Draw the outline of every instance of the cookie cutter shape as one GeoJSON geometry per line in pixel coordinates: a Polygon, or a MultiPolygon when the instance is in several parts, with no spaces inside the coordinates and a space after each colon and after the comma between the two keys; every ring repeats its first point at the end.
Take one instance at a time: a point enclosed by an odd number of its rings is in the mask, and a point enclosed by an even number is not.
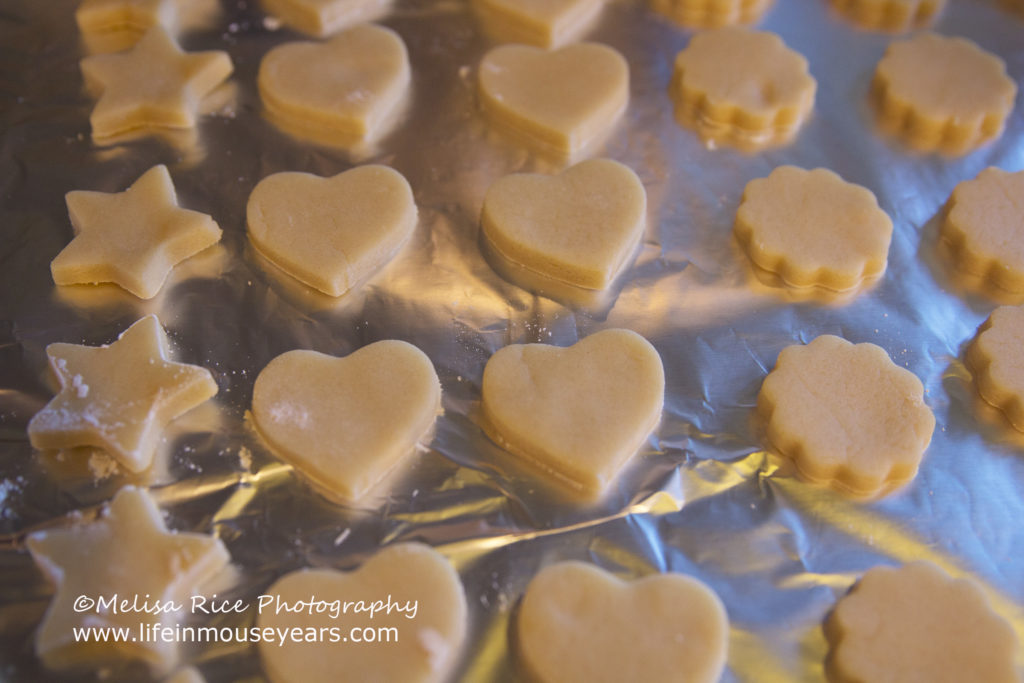
{"type": "Polygon", "coordinates": [[[258,374],[253,391],[252,413],[257,429],[278,456],[290,463],[327,497],[344,503],[356,503],[415,451],[416,443],[426,436],[440,411],[441,388],[431,360],[416,347],[396,339],[373,343],[341,358],[307,350],[294,350],[276,357],[258,374]]]}
{"type": "Polygon", "coordinates": [[[308,173],[288,172],[273,174],[261,180],[253,190],[247,204],[248,235],[254,246],[272,262],[294,278],[331,296],[340,296],[366,279],[393,258],[415,229],[418,213],[410,186],[402,175],[389,167],[366,164],[329,178],[322,178],[308,173]]]}
{"type": "Polygon", "coordinates": [[[173,266],[220,241],[222,232],[216,222],[208,215],[179,207],[173,183],[166,166],[158,165],[145,172],[125,191],[118,193],[71,191],[65,197],[75,237],[51,262],[51,273],[57,285],[115,283],[139,298],[148,299],[158,294],[173,266]]]}
{"type": "Polygon", "coordinates": [[[643,232],[646,222],[646,193],[640,180],[630,168],[612,160],[594,159],[579,163],[554,176],[538,174],[515,174],[503,177],[490,187],[484,199],[481,221],[484,236],[503,257],[532,271],[583,288],[602,289],[608,286],[625,266],[643,232]]]}
{"type": "Polygon", "coordinates": [[[876,68],[871,87],[871,94],[880,127],[888,133],[900,137],[912,147],[925,152],[937,151],[949,155],[961,155],[1001,135],[1006,120],[1013,109],[1017,86],[1007,74],[1004,63],[999,57],[983,50],[969,40],[924,33],[907,40],[891,43],[876,68]]]}
{"type": "Polygon", "coordinates": [[[355,570],[347,573],[326,569],[305,569],[289,573],[272,584],[265,594],[276,602],[266,604],[257,619],[257,627],[283,632],[293,629],[325,628],[345,639],[357,631],[364,642],[349,641],[333,642],[260,642],[259,649],[265,672],[273,683],[331,683],[337,681],[397,681],[412,683],[434,683],[449,679],[467,631],[467,606],[461,579],[445,557],[428,546],[417,543],[403,543],[382,548],[355,570]],[[312,595],[330,604],[337,600],[353,607],[335,614],[327,611],[317,614],[277,611],[275,605],[307,603],[312,595]],[[360,606],[381,605],[372,615],[360,606]]]}
{"type": "Polygon", "coordinates": [[[178,10],[179,0],[83,0],[76,9],[75,18],[80,31],[85,34],[129,33],[139,37],[155,25],[160,25],[170,33],[174,33],[178,24],[178,10]]]}
{"type": "Polygon", "coordinates": [[[591,26],[602,10],[606,0],[473,0],[473,7],[487,34],[500,42],[523,43],[549,49],[559,47],[574,41],[591,26]]]}
{"type": "Polygon", "coordinates": [[[1011,625],[993,611],[981,588],[971,579],[954,579],[934,564],[921,561],[897,568],[880,566],[868,570],[848,594],[840,599],[824,626],[831,650],[826,665],[830,682],[849,683],[864,681],[928,681],[936,683],[958,683],[964,681],[984,681],[988,683],[1014,683],[1018,681],[1014,659],[1017,642],[1011,625]]]}
{"type": "Polygon", "coordinates": [[[518,653],[528,673],[541,683],[559,683],[567,681],[675,681],[689,683],[713,683],[720,678],[726,660],[729,623],[726,611],[716,594],[700,580],[679,574],[657,574],[626,582],[592,565],[571,561],[549,565],[529,582],[517,618],[518,653]]]}
{"type": "Polygon", "coordinates": [[[629,70],[625,59],[613,48],[594,43],[579,43],[553,51],[525,45],[505,45],[494,48],[485,55],[479,67],[479,90],[482,109],[492,123],[536,151],[572,160],[591,148],[608,133],[627,107],[629,96],[629,70]]]}
{"type": "Polygon", "coordinates": [[[322,38],[332,35],[348,26],[377,19],[390,8],[393,0],[261,0],[261,5],[265,11],[277,17],[287,25],[305,34],[322,38]]]}
{"type": "Polygon", "coordinates": [[[996,309],[980,328],[977,336],[966,352],[966,360],[975,380],[979,393],[985,401],[1001,410],[1011,424],[1018,430],[1024,432],[1024,307],[1003,306],[996,309]]]}
{"type": "Polygon", "coordinates": [[[184,53],[161,26],[151,27],[134,47],[122,53],[95,55],[81,59],[80,65],[87,88],[100,94],[90,117],[93,138],[108,138],[139,129],[154,128],[190,128],[196,125],[198,107],[201,99],[228,78],[233,69],[229,55],[222,51],[184,53]]]}
{"type": "Polygon", "coordinates": [[[681,25],[692,28],[718,28],[731,25],[756,23],[772,3],[772,0],[651,0],[651,7],[657,12],[681,25]]]}
{"type": "Polygon", "coordinates": [[[700,33],[694,36],[689,44],[676,58],[670,93],[674,101],[677,121],[682,125],[693,128],[710,144],[725,143],[750,151],[784,144],[793,139],[813,108],[817,84],[809,73],[807,59],[786,46],[780,37],[772,33],[729,27],[700,33]]]}
{"type": "Polygon", "coordinates": [[[946,0],[831,0],[832,6],[844,17],[863,29],[891,32],[900,32],[922,28],[932,23],[945,7],[946,0]]]}
{"type": "Polygon", "coordinates": [[[306,42],[285,43],[267,52],[259,65],[258,86],[261,99],[270,119],[277,125],[298,136],[344,146],[373,142],[393,126],[410,87],[411,75],[407,51],[401,38],[392,30],[372,24],[364,24],[347,29],[324,43],[306,42]]]}
{"type": "Polygon", "coordinates": [[[50,365],[58,380],[60,389],[56,396],[29,421],[28,434],[31,444],[38,449],[58,449],[92,446],[103,449],[130,472],[141,472],[151,465],[162,431],[170,421],[217,394],[217,385],[208,369],[172,361],[166,332],[155,315],[149,315],[140,319],[126,330],[110,345],[95,347],[64,343],[49,344],[46,350],[50,365]]]}
{"type": "Polygon", "coordinates": [[[1024,293],[1024,171],[1010,173],[997,168],[986,168],[974,179],[959,183],[954,189],[947,203],[941,229],[941,237],[949,246],[951,256],[958,268],[981,279],[988,284],[1011,293],[1024,293]]]}
{"type": "Polygon", "coordinates": [[[858,497],[879,497],[912,480],[933,433],[936,419],[923,400],[923,385],[913,373],[894,364],[883,349],[870,343],[854,344],[833,335],[822,335],[806,345],[793,345],[783,349],[773,370],[767,375],[758,397],[758,407],[771,447],[793,462],[801,478],[858,497]]]}
{"type": "Polygon", "coordinates": [[[157,504],[145,490],[126,485],[117,494],[98,520],[65,528],[53,528],[29,534],[26,544],[35,562],[57,588],[35,638],[35,651],[47,667],[57,669],[100,665],[122,660],[142,660],[157,675],[169,672],[177,661],[177,643],[158,638],[139,637],[140,629],[145,634],[173,626],[187,610],[193,595],[201,594],[202,585],[227,566],[230,557],[221,540],[211,535],[169,531],[157,504]],[[74,628],[126,628],[133,637],[123,641],[85,642],[74,637],[74,628]],[[184,607],[159,611],[137,611],[103,607],[100,600],[131,601],[135,597],[149,605],[174,603],[184,607]],[[91,606],[81,600],[92,600],[91,606]]]}
{"type": "Polygon", "coordinates": [[[734,233],[755,266],[776,274],[789,285],[797,287],[817,287],[837,291],[851,290],[885,271],[893,224],[869,190],[845,181],[832,171],[825,169],[806,170],[782,165],[765,178],[752,180],[746,187],[735,220],[734,233]]]}
{"type": "Polygon", "coordinates": [[[641,336],[628,330],[610,329],[588,336],[567,349],[543,344],[510,345],[496,352],[485,366],[482,385],[482,408],[485,431],[496,443],[553,477],[553,482],[587,498],[597,498],[606,490],[660,420],[664,396],[664,370],[657,350],[641,336]]]}

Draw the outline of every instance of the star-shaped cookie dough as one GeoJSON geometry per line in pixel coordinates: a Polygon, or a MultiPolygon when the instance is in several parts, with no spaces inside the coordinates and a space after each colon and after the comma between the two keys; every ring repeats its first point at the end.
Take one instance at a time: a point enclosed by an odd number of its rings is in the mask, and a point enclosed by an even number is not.
{"type": "Polygon", "coordinates": [[[100,664],[125,659],[146,661],[156,675],[171,670],[177,657],[175,642],[145,637],[156,629],[174,626],[180,616],[189,612],[192,595],[200,592],[201,585],[228,564],[230,557],[222,542],[211,535],[169,532],[156,502],[145,490],[127,485],[118,492],[103,516],[94,522],[38,532],[28,536],[27,546],[38,566],[56,586],[56,591],[35,637],[36,654],[51,668],[100,664]],[[74,628],[107,627],[128,629],[128,640],[84,643],[74,637],[74,628]],[[137,604],[169,606],[171,600],[179,607],[154,614],[122,608],[122,600],[131,604],[137,595],[137,604]],[[117,608],[99,602],[115,598],[117,608]]]}
{"type": "Polygon", "coordinates": [[[173,184],[166,166],[160,165],[151,168],[122,193],[74,191],[65,195],[69,214],[76,236],[50,264],[55,284],[64,285],[113,282],[140,298],[149,299],[157,294],[171,269],[179,262],[218,242],[222,231],[210,216],[195,211],[179,208],[173,184]]]}
{"type": "Polygon", "coordinates": [[[94,347],[64,343],[51,344],[46,348],[50,364],[60,384],[60,391],[28,424],[28,435],[33,446],[42,450],[92,446],[104,449],[123,466],[133,472],[143,471],[151,464],[161,432],[171,420],[217,394],[217,385],[207,368],[171,361],[167,336],[155,315],[142,318],[122,333],[116,342],[106,346],[94,347]]]}
{"type": "Polygon", "coordinates": [[[189,128],[195,126],[200,99],[221,83],[231,74],[233,67],[228,54],[222,51],[184,53],[162,27],[158,25],[151,27],[133,48],[121,53],[97,55],[82,59],[80,65],[87,88],[100,94],[90,119],[94,138],[107,138],[141,128],[163,127],[168,128],[189,128]]]}

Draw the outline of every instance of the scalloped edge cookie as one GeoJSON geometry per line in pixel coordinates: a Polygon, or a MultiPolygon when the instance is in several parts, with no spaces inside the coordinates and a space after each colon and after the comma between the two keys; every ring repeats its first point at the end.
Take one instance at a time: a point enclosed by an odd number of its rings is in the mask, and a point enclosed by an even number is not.
{"type": "Polygon", "coordinates": [[[979,393],[984,400],[1001,411],[1012,426],[1019,431],[1024,432],[1024,306],[1003,306],[996,309],[981,326],[974,340],[967,350],[965,361],[973,376],[979,393]]]}
{"type": "Polygon", "coordinates": [[[651,0],[651,6],[654,11],[683,26],[691,28],[718,28],[731,25],[744,25],[756,23],[773,3],[773,0],[651,0]]]}
{"type": "Polygon", "coordinates": [[[945,8],[946,0],[830,0],[832,7],[846,19],[862,29],[886,32],[901,32],[923,28],[933,23],[945,8]]]}

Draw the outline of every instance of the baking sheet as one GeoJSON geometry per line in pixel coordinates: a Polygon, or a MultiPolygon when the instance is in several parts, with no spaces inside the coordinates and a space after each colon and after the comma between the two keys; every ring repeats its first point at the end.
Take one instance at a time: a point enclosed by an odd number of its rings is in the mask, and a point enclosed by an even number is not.
{"type": "MultiPolygon", "coordinates": [[[[405,121],[375,149],[353,154],[292,139],[264,120],[254,82],[260,58],[272,47],[302,37],[265,19],[254,2],[225,0],[213,22],[180,37],[185,50],[225,49],[236,71],[193,136],[146,137],[112,146],[94,145],[87,124],[93,101],[83,90],[77,62],[84,53],[73,19],[74,0],[0,0],[0,619],[0,679],[61,680],[32,656],[32,635],[52,593],[21,544],[27,532],[56,524],[71,510],[91,511],[128,481],[152,485],[174,528],[216,532],[230,550],[238,581],[219,594],[251,600],[277,576],[301,566],[352,568],[384,543],[427,541],[449,557],[462,575],[470,608],[470,639],[457,676],[466,681],[512,680],[506,631],[514,604],[537,569],[561,559],[584,559],[626,577],[673,570],[695,576],[716,590],[730,612],[728,681],[821,680],[826,645],[819,625],[829,609],[866,568],[924,557],[978,581],[1024,641],[1024,439],[978,402],[962,362],[964,347],[996,303],[961,290],[936,252],[936,215],[954,186],[992,164],[1012,172],[1024,168],[1023,94],[999,142],[957,159],[915,154],[876,133],[866,95],[873,67],[895,36],[855,30],[817,0],[778,0],[760,23],[807,57],[819,85],[814,115],[791,146],[754,155],[708,147],[674,121],[667,91],[674,58],[692,34],[656,16],[639,0],[612,0],[587,38],[613,46],[626,57],[631,69],[631,105],[601,153],[635,168],[648,191],[650,222],[638,258],[607,301],[582,305],[537,295],[497,276],[479,250],[477,221],[484,191],[507,172],[558,170],[491,132],[476,108],[475,68],[490,44],[464,1],[399,0],[382,23],[399,32],[409,49],[413,72],[413,100],[405,121]],[[563,502],[509,467],[507,457],[483,435],[476,418],[483,364],[506,344],[539,341],[564,345],[606,327],[628,327],[646,336],[662,354],[668,383],[663,421],[606,501],[588,508],[563,502]],[[431,356],[443,385],[445,410],[433,440],[394,489],[355,509],[338,507],[312,492],[264,448],[245,420],[255,376],[271,358],[295,347],[342,355],[386,337],[411,341],[431,356]],[[874,503],[855,503],[784,476],[763,450],[753,410],[760,385],[782,347],[827,333],[878,344],[922,380],[938,426],[918,476],[906,490],[874,503]],[[107,476],[102,458],[34,453],[25,436],[27,421],[52,397],[43,350],[49,342],[108,343],[137,318],[152,311],[169,331],[180,360],[209,367],[221,388],[218,397],[172,424],[154,470],[140,477],[107,476]],[[422,219],[409,246],[360,290],[335,301],[297,285],[260,259],[245,239],[245,202],[254,184],[270,173],[294,169],[329,176],[360,162],[386,163],[403,173],[414,190],[422,219]],[[827,167],[873,191],[895,224],[888,271],[878,286],[848,302],[810,301],[757,282],[730,232],[744,184],[784,163],[827,167]],[[70,190],[120,191],[157,162],[169,165],[182,206],[212,214],[225,232],[221,244],[179,266],[156,299],[141,302],[114,287],[55,288],[48,263],[73,235],[62,196],[70,190]]],[[[934,29],[969,38],[1005,59],[1011,78],[1024,83],[1024,22],[983,0],[952,0],[934,29]]],[[[258,656],[243,644],[184,649],[210,681],[260,680],[258,656]]],[[[132,667],[102,672],[108,678],[138,679],[145,672],[132,667]]]]}

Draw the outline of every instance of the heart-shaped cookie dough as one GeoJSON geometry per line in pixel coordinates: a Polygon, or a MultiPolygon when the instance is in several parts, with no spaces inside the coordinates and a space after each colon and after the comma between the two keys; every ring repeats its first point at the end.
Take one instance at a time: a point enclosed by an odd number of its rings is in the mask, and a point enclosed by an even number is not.
{"type": "Polygon", "coordinates": [[[266,177],[254,188],[247,205],[248,234],[252,244],[273,263],[298,280],[330,296],[340,296],[381,267],[390,260],[414,230],[418,215],[411,188],[401,174],[385,166],[369,165],[354,168],[329,178],[295,172],[283,172],[266,177]]]}
{"type": "Polygon", "coordinates": [[[484,200],[481,220],[483,233],[497,252],[510,261],[546,276],[584,288],[601,289],[608,286],[625,264],[643,231],[646,217],[646,194],[642,184],[632,169],[612,160],[599,159],[582,162],[553,177],[537,174],[517,174],[506,176],[492,185],[484,200]]]}
{"type": "Polygon", "coordinates": [[[660,420],[664,394],[664,373],[661,359],[655,348],[641,336],[628,330],[615,329],[598,332],[567,348],[536,344],[506,346],[493,355],[485,367],[482,385],[482,406],[485,429],[496,442],[555,476],[556,480],[591,498],[602,493],[660,420]]]}
{"type": "Polygon", "coordinates": [[[266,674],[275,683],[332,683],[336,681],[401,681],[405,683],[428,683],[444,680],[457,658],[465,634],[467,606],[460,578],[444,556],[425,545],[411,543],[387,547],[374,555],[356,571],[346,573],[330,570],[299,570],[282,577],[259,598],[260,612],[256,627],[286,634],[301,633],[302,639],[287,637],[286,642],[261,640],[259,649],[266,674]],[[297,612],[283,609],[284,605],[301,609],[297,612]]]}
{"type": "Polygon", "coordinates": [[[576,157],[609,130],[626,108],[629,96],[629,70],[625,59],[611,47],[593,43],[579,43],[554,51],[523,45],[504,45],[493,49],[484,56],[479,69],[479,85],[482,108],[493,123],[540,150],[571,158],[576,157]]]}
{"type": "Polygon", "coordinates": [[[688,683],[712,683],[720,678],[726,659],[728,628],[727,612],[713,591],[696,579],[678,574],[652,575],[629,583],[593,566],[578,562],[566,562],[549,566],[532,579],[523,598],[517,621],[518,653],[527,672],[540,683],[564,683],[572,680],[593,683],[630,681],[688,683]]]}
{"type": "Polygon", "coordinates": [[[440,409],[441,387],[430,359],[419,349],[398,339],[375,342],[341,359],[309,350],[289,351],[275,358],[261,371],[254,385],[252,413],[257,428],[275,451],[328,496],[346,503],[355,502],[414,451],[416,443],[430,430],[440,409]]]}
{"type": "Polygon", "coordinates": [[[369,24],[352,27],[324,43],[303,42],[287,43],[269,51],[260,64],[258,86],[261,98],[272,120],[283,125],[290,132],[316,139],[336,139],[341,142],[366,142],[379,137],[389,125],[409,87],[410,71],[407,51],[400,37],[389,29],[369,24]]]}

